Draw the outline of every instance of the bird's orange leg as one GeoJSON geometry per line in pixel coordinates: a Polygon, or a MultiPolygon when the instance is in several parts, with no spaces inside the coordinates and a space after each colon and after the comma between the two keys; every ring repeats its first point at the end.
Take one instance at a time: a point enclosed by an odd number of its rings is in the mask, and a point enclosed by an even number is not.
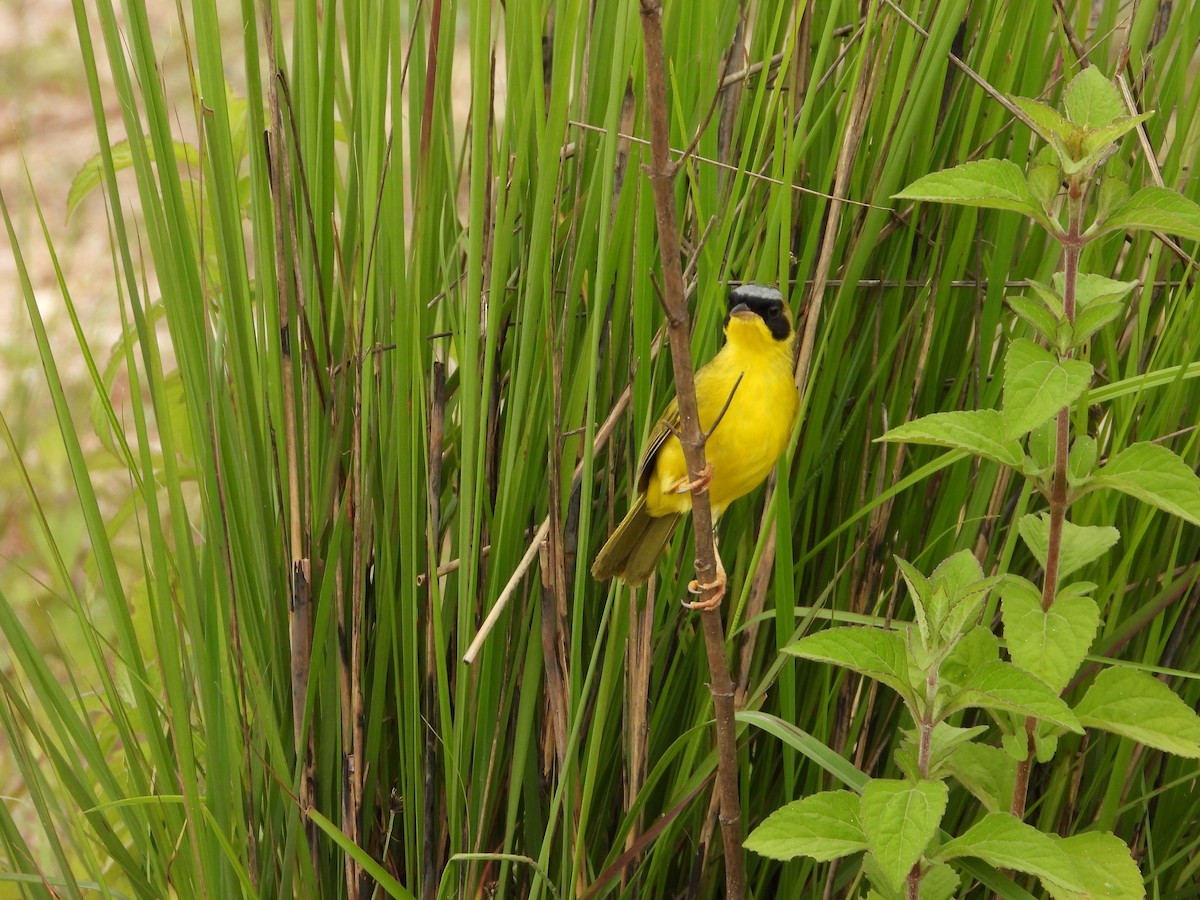
{"type": "Polygon", "coordinates": [[[684,601],[683,605],[690,609],[704,611],[712,610],[719,607],[726,593],[727,575],[720,557],[715,538],[714,539],[714,554],[716,562],[716,576],[713,582],[701,584],[696,580],[692,580],[688,586],[688,592],[698,595],[710,591],[715,591],[708,600],[684,601]]]}
{"type": "Polygon", "coordinates": [[[707,490],[713,477],[713,469],[711,463],[706,461],[704,468],[694,481],[689,481],[686,476],[678,480],[667,489],[666,493],[682,494],[692,492],[701,492],[707,490]]]}

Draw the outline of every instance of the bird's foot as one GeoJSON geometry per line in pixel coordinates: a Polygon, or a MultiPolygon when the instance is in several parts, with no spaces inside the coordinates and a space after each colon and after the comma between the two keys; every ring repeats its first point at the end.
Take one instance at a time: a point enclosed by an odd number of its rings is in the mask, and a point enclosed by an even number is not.
{"type": "Polygon", "coordinates": [[[705,466],[694,481],[689,481],[685,478],[680,480],[670,488],[670,492],[678,494],[690,493],[696,493],[707,491],[713,476],[713,470],[711,462],[706,461],[705,466]]]}
{"type": "Polygon", "coordinates": [[[693,610],[710,611],[719,607],[726,593],[727,581],[727,576],[723,567],[718,566],[715,579],[711,582],[702,584],[697,580],[692,580],[688,586],[688,592],[697,595],[713,592],[707,599],[692,601],[683,601],[683,606],[693,610]]]}

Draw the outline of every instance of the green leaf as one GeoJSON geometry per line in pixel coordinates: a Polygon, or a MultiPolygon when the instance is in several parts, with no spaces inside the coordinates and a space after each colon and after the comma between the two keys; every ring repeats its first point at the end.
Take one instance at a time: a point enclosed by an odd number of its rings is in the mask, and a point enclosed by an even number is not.
{"type": "Polygon", "coordinates": [[[905,423],[890,430],[876,440],[934,445],[969,451],[974,454],[1015,468],[1020,466],[1023,456],[1019,443],[1003,436],[1004,423],[1002,414],[996,410],[978,410],[937,413],[905,423]]]}
{"type": "Polygon", "coordinates": [[[865,675],[891,687],[912,703],[913,693],[904,639],[899,633],[874,628],[845,626],[833,628],[808,636],[784,648],[785,652],[810,660],[835,664],[865,675]]]}
{"type": "Polygon", "coordinates": [[[1146,895],[1143,877],[1127,845],[1113,834],[1106,832],[1087,832],[1065,838],[1052,838],[1071,860],[1078,880],[1085,889],[1079,893],[1056,885],[1046,885],[1056,900],[1139,900],[1146,895]]]}
{"type": "Polygon", "coordinates": [[[1058,598],[1048,611],[1043,611],[1041,593],[1025,579],[1009,578],[1001,590],[1001,612],[1009,654],[1014,664],[1039,678],[1055,691],[1059,693],[1076,673],[1094,639],[1099,622],[1099,609],[1094,600],[1083,596],[1058,598]]]}
{"type": "Polygon", "coordinates": [[[1015,777],[1015,768],[1009,755],[1002,748],[974,742],[959,745],[944,764],[944,768],[991,812],[1006,812],[1010,808],[1015,777]]]}
{"type": "Polygon", "coordinates": [[[991,663],[999,659],[999,640],[988,627],[976,626],[958,641],[943,662],[940,671],[941,680],[948,685],[959,687],[966,687],[978,672],[991,663]]]}
{"type": "Polygon", "coordinates": [[[1095,66],[1089,66],[1072,79],[1063,93],[1063,106],[1067,117],[1072,124],[1091,130],[1108,125],[1126,111],[1120,92],[1095,66]]]}
{"type": "Polygon", "coordinates": [[[1200,758],[1200,716],[1166,685],[1142,671],[1122,666],[1114,666],[1101,671],[1075,710],[1082,724],[1121,735],[1154,748],[1185,757],[1200,758]]]}
{"type": "Polygon", "coordinates": [[[895,199],[930,201],[1019,212],[1038,221],[1051,230],[1057,230],[1042,209],[1037,199],[1030,190],[1024,174],[1014,162],[1002,159],[990,159],[970,162],[948,169],[923,176],[895,195],[895,199]]]}
{"type": "Polygon", "coordinates": [[[1152,111],[1132,116],[1119,116],[1109,124],[1089,131],[1084,138],[1082,144],[1083,152],[1090,156],[1097,155],[1120,140],[1123,136],[1154,115],[1152,111]]]}
{"type": "MultiPolygon", "coordinates": [[[[1112,279],[1093,273],[1080,273],[1077,278],[1075,296],[1077,311],[1092,304],[1102,302],[1121,301],[1138,285],[1138,281],[1121,281],[1112,279]]],[[[1063,287],[1063,277],[1061,273],[1056,273],[1053,280],[1057,289],[1061,292],[1063,287]]]]}
{"type": "Polygon", "coordinates": [[[1037,333],[1047,341],[1053,341],[1058,330],[1059,320],[1047,308],[1043,302],[1020,295],[1008,297],[1008,302],[1014,313],[1031,325],[1037,333]]]}
{"type": "Polygon", "coordinates": [[[874,778],[863,791],[861,815],[869,846],[889,885],[897,891],[936,833],[946,807],[949,793],[945,782],[924,780],[916,782],[874,778]]]}
{"type": "Polygon", "coordinates": [[[1083,733],[1076,717],[1058,695],[1039,679],[1014,665],[997,660],[988,663],[973,672],[961,691],[951,699],[941,714],[943,718],[958,710],[971,707],[1007,711],[1047,721],[1077,733],[1083,733]]]}
{"type": "Polygon", "coordinates": [[[308,813],[309,818],[347,854],[361,865],[388,895],[396,900],[415,900],[413,895],[388,873],[386,869],[365,850],[352,842],[333,822],[313,808],[308,813]]]}
{"type": "MultiPolygon", "coordinates": [[[[1059,569],[1059,579],[1064,578],[1103,555],[1119,541],[1120,535],[1118,530],[1110,526],[1079,526],[1064,520],[1061,541],[1059,569]]],[[[1038,514],[1027,514],[1018,521],[1018,530],[1021,536],[1042,567],[1046,568],[1048,550],[1050,517],[1046,511],[1038,514]]]]}
{"type": "MultiPolygon", "coordinates": [[[[102,152],[89,159],[76,174],[69,189],[67,200],[67,216],[70,217],[85,197],[102,182],[104,175],[104,162],[105,154],[102,152]]],[[[109,151],[116,172],[132,167],[134,163],[132,146],[126,138],[112,144],[109,151]]],[[[181,141],[172,141],[175,162],[195,171],[199,169],[200,159],[198,150],[193,146],[181,141]]],[[[145,141],[146,149],[153,161],[153,143],[148,135],[145,141]]]]}
{"type": "Polygon", "coordinates": [[[1122,315],[1126,307],[1123,302],[1100,302],[1083,308],[1077,315],[1073,325],[1070,345],[1072,349],[1079,347],[1107,324],[1122,315]]]}
{"type": "Polygon", "coordinates": [[[1006,357],[1004,376],[1004,400],[1003,405],[1004,437],[1017,438],[1029,432],[1078,399],[1090,382],[1093,370],[1091,365],[1080,360],[1062,360],[1029,340],[1021,338],[1013,341],[1006,357]]]}
{"type": "Polygon", "coordinates": [[[971,551],[964,550],[952,555],[939,564],[930,577],[934,596],[944,596],[943,611],[939,614],[938,635],[945,643],[957,639],[968,622],[976,617],[990,590],[1001,580],[997,577],[984,578],[981,566],[971,551]]]}
{"type": "Polygon", "coordinates": [[[1170,189],[1154,186],[1147,186],[1136,192],[1123,204],[1115,209],[1099,227],[1097,234],[1120,230],[1150,230],[1168,233],[1195,240],[1200,240],[1200,207],[1193,201],[1170,189]]]}
{"type": "Polygon", "coordinates": [[[840,790],[817,793],[791,803],[775,811],[750,833],[745,842],[745,847],[761,855],[781,860],[803,856],[825,862],[865,850],[868,842],[859,819],[860,797],[851,791],[840,790]]]}
{"type": "Polygon", "coordinates": [[[1028,448],[1036,473],[1048,472],[1053,468],[1056,449],[1056,419],[1051,419],[1031,431],[1028,440],[1028,448]]]}
{"type": "Polygon", "coordinates": [[[1058,165],[1033,165],[1027,172],[1026,178],[1030,191],[1047,215],[1051,215],[1054,203],[1062,188],[1062,171],[1058,165]]]}
{"type": "Polygon", "coordinates": [[[905,581],[912,599],[916,619],[923,643],[927,646],[930,644],[935,626],[931,626],[927,612],[932,593],[932,586],[922,573],[909,563],[896,555],[894,559],[905,581]]]}
{"type": "Polygon", "coordinates": [[[738,722],[752,725],[775,737],[788,746],[796,750],[843,784],[856,791],[861,791],[869,781],[869,777],[845,758],[822,741],[792,723],[770,714],[755,710],[740,710],[735,713],[735,718],[738,722]]]}
{"type": "MultiPolygon", "coordinates": [[[[967,728],[954,726],[942,721],[936,723],[932,729],[930,741],[928,777],[933,778],[941,777],[941,765],[963,744],[970,742],[988,731],[988,725],[979,725],[967,728]]],[[[903,729],[904,738],[896,753],[896,758],[906,776],[914,780],[920,780],[922,776],[917,765],[917,760],[920,750],[920,730],[916,728],[903,729]]]]}
{"type": "Polygon", "coordinates": [[[1029,118],[1031,125],[1036,133],[1049,143],[1056,137],[1065,142],[1078,135],[1080,129],[1061,115],[1058,111],[1048,105],[1029,98],[1014,96],[1010,100],[1029,118]]]}
{"type": "Polygon", "coordinates": [[[1085,435],[1081,435],[1074,439],[1069,452],[1067,473],[1069,486],[1077,487],[1091,478],[1095,468],[1097,457],[1097,447],[1095,439],[1085,435]]]}
{"type": "Polygon", "coordinates": [[[934,587],[944,586],[949,597],[955,599],[963,595],[983,579],[983,568],[970,550],[961,550],[942,560],[931,574],[930,580],[934,587]]]}
{"type": "Polygon", "coordinates": [[[1111,459],[1098,472],[1091,482],[1091,487],[1108,487],[1129,495],[1194,524],[1200,524],[1200,477],[1179,457],[1169,449],[1161,445],[1142,442],[1131,445],[1111,459]]]}
{"type": "Polygon", "coordinates": [[[966,856],[979,858],[999,868],[1012,869],[1034,875],[1043,881],[1076,890],[1084,890],[1071,859],[1055,840],[1008,813],[990,813],[961,836],[943,845],[934,858],[939,862],[966,856]]]}
{"type": "Polygon", "coordinates": [[[939,864],[931,867],[923,872],[919,892],[919,900],[951,900],[956,896],[960,878],[951,866],[939,864]]]}
{"type": "MultiPolygon", "coordinates": [[[[1112,211],[1127,201],[1131,197],[1127,177],[1115,177],[1107,174],[1101,179],[1098,193],[1097,206],[1097,217],[1101,222],[1109,217],[1112,211]]],[[[1114,160],[1109,160],[1110,168],[1114,160]]]]}
{"type": "Polygon", "coordinates": [[[1038,296],[1056,318],[1062,318],[1064,311],[1064,302],[1062,298],[1063,290],[1062,279],[1054,278],[1051,284],[1046,284],[1033,279],[1027,279],[1028,285],[1038,296]]]}

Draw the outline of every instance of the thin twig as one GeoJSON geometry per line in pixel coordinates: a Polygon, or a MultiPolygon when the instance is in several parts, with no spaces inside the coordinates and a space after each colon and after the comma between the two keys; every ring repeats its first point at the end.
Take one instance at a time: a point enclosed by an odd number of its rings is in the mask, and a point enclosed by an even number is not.
{"type": "MultiPolygon", "coordinates": [[[[706,468],[703,436],[699,419],[691,357],[690,336],[674,197],[674,174],[670,157],[665,66],[662,29],[662,10],[660,0],[642,0],[640,5],[651,151],[650,180],[653,191],[664,287],[663,306],[667,321],[680,421],[684,437],[681,442],[687,464],[689,481],[695,482],[706,468]]],[[[711,676],[710,690],[714,706],[718,757],[717,790],[720,795],[720,815],[725,863],[725,895],[728,900],[742,900],[745,896],[745,868],[738,787],[736,734],[734,724],[734,686],[729,673],[723,624],[718,609],[712,608],[700,612],[711,676]]],[[[717,566],[708,493],[692,493],[697,579],[706,586],[702,602],[715,599],[717,566]]]]}
{"type": "MultiPolygon", "coordinates": [[[[758,173],[741,170],[737,167],[711,158],[693,154],[692,158],[702,163],[724,170],[745,175],[749,178],[766,183],[788,188],[797,192],[827,199],[832,199],[828,194],[758,173]]],[[[611,134],[610,129],[573,119],[568,123],[583,130],[603,134],[611,134]]],[[[615,134],[620,139],[644,146],[650,146],[650,141],[618,130],[615,134]]],[[[846,199],[842,202],[864,208],[891,212],[891,207],[877,206],[866,202],[846,199]]],[[[669,153],[680,156],[683,151],[671,148],[669,153]]]]}
{"type": "Polygon", "coordinates": [[[738,376],[721,410],[712,425],[708,430],[703,432],[703,441],[705,444],[715,431],[727,412],[742,381],[745,373],[741,372],[738,376]]]}

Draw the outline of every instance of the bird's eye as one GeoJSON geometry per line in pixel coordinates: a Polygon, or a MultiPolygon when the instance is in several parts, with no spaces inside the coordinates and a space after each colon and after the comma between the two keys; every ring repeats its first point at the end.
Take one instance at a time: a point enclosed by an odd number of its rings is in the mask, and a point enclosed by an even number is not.
{"type": "Polygon", "coordinates": [[[782,305],[778,303],[773,303],[769,308],[769,315],[772,317],[778,316],[782,314],[782,305]]]}

